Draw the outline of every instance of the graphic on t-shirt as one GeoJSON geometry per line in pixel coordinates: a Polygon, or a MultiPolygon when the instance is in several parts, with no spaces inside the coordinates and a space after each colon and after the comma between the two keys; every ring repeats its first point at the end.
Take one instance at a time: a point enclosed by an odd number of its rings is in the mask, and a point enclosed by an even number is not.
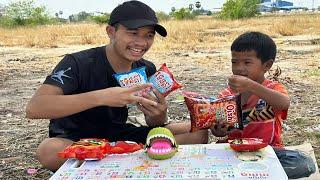
{"type": "Polygon", "coordinates": [[[71,78],[71,77],[65,74],[67,71],[71,70],[71,67],[69,67],[69,68],[65,70],[61,70],[57,72],[56,71],[51,75],[51,79],[52,79],[62,84],[64,84],[64,82],[62,78],[62,77],[71,78]]]}
{"type": "Polygon", "coordinates": [[[256,105],[253,109],[248,110],[248,109],[243,112],[244,118],[248,124],[251,121],[263,121],[271,119],[275,118],[274,117],[274,113],[272,107],[273,106],[267,105],[267,103],[263,100],[259,99],[258,103],[256,105]]]}

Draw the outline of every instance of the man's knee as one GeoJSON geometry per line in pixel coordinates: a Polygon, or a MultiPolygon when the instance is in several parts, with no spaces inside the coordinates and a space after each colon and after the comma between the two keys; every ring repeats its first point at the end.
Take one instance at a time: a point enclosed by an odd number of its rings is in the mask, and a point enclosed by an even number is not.
{"type": "Polygon", "coordinates": [[[64,139],[51,138],[47,138],[49,139],[46,139],[39,145],[37,150],[36,153],[36,157],[43,167],[50,170],[55,171],[65,162],[65,159],[59,158],[57,155],[57,153],[61,151],[71,144],[72,144],[72,141],[64,139]]]}

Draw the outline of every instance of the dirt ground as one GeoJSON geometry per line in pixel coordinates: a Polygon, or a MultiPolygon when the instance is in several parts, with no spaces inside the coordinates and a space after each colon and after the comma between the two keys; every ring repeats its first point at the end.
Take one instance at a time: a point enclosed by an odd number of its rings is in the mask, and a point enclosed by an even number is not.
{"type": "MultiPolygon", "coordinates": [[[[26,104],[39,85],[43,82],[45,76],[49,74],[55,65],[65,54],[88,48],[94,46],[66,46],[62,47],[45,49],[17,47],[0,47],[0,179],[46,179],[50,178],[50,172],[42,168],[40,164],[35,160],[35,152],[39,143],[48,136],[48,120],[31,120],[25,118],[25,108],[26,104]],[[27,173],[28,169],[35,169],[37,173],[27,173]]],[[[289,38],[279,38],[275,39],[278,46],[278,57],[274,66],[278,66],[283,70],[279,80],[287,86],[291,99],[291,105],[288,118],[284,125],[283,139],[286,145],[296,145],[306,141],[310,141],[315,151],[318,164],[320,163],[320,98],[319,93],[320,83],[320,37],[312,36],[293,36],[289,38]]],[[[189,116],[185,105],[179,99],[181,91],[193,91],[209,95],[215,95],[227,85],[227,79],[230,74],[230,56],[229,47],[227,44],[215,49],[203,51],[157,52],[150,51],[145,57],[151,60],[158,66],[165,61],[178,80],[185,87],[168,96],[169,110],[169,118],[174,121],[189,121],[189,116]]],[[[131,114],[138,114],[134,110],[131,114]]]]}

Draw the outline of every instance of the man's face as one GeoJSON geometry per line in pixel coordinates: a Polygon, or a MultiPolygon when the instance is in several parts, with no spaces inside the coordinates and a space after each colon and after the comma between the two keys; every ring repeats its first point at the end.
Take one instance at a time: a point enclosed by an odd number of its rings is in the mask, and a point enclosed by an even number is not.
{"type": "Polygon", "coordinates": [[[265,80],[264,75],[269,69],[269,63],[266,62],[262,64],[262,61],[257,57],[257,53],[253,50],[249,51],[242,52],[232,51],[232,60],[231,58],[232,66],[232,71],[234,75],[239,75],[244,76],[250,79],[259,83],[261,83],[265,80]]]}
{"type": "Polygon", "coordinates": [[[136,29],[128,29],[124,26],[120,24],[119,23],[118,29],[114,31],[114,33],[110,36],[111,42],[115,50],[119,57],[129,61],[135,61],[140,60],[145,53],[146,53],[153,43],[155,34],[155,31],[153,26],[147,26],[136,29]]]}

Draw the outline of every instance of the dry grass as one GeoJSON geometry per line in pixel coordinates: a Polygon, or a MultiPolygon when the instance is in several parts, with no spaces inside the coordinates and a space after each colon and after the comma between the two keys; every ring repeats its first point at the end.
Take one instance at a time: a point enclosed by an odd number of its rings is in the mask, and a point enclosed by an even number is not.
{"type": "MultiPolygon", "coordinates": [[[[320,34],[320,23],[315,23],[320,21],[320,14],[312,15],[266,16],[245,20],[227,21],[210,18],[194,20],[178,21],[172,20],[161,23],[168,29],[169,36],[166,38],[158,38],[153,49],[156,51],[179,50],[192,50],[200,48],[210,48],[218,46],[223,42],[228,42],[235,38],[239,34],[251,30],[255,30],[264,32],[274,37],[310,34],[320,34]]],[[[104,44],[108,42],[104,25],[100,26],[95,24],[66,24],[64,25],[44,26],[28,28],[24,28],[6,29],[0,28],[0,45],[4,46],[49,47],[53,47],[76,44],[104,44]]]]}

